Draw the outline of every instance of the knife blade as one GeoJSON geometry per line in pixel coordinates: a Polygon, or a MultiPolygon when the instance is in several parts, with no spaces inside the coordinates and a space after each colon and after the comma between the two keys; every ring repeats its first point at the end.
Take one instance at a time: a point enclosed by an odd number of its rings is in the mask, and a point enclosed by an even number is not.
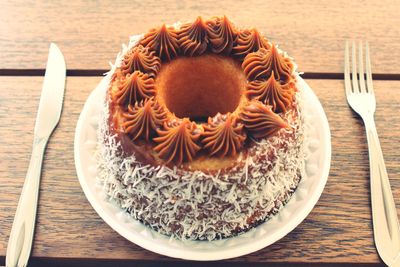
{"type": "Polygon", "coordinates": [[[65,87],[66,67],[63,55],[55,43],[51,43],[50,46],[47,64],[35,126],[34,133],[34,138],[30,162],[21,195],[18,204],[7,247],[6,258],[6,267],[23,266],[27,266],[31,250],[35,226],[37,205],[43,157],[47,142],[58,123],[61,115],[63,99],[65,87]]]}
{"type": "Polygon", "coordinates": [[[66,71],[66,67],[63,55],[55,43],[51,43],[42,90],[34,131],[35,137],[45,137],[50,135],[58,123],[61,114],[65,85],[66,71]]]}

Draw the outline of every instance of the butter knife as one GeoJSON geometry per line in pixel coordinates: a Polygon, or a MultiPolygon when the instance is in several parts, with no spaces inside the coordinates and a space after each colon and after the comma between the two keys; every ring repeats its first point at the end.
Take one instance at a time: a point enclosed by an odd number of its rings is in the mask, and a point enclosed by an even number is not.
{"type": "Polygon", "coordinates": [[[59,121],[62,109],[66,75],[66,67],[63,55],[55,43],[51,43],[48,58],[41,96],[34,131],[34,139],[31,157],[27,173],[17,208],[8,243],[6,255],[6,267],[23,266],[27,266],[31,251],[34,233],[38,198],[42,163],[44,153],[48,140],[59,121]]]}

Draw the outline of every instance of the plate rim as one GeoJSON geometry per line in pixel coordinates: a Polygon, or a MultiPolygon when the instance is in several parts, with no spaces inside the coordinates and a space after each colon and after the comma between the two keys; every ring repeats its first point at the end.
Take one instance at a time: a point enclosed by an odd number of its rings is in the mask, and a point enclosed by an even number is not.
{"type": "MultiPolygon", "coordinates": [[[[86,100],[77,122],[74,141],[74,161],[79,182],[86,198],[102,220],[106,222],[111,228],[123,237],[133,243],[147,250],[166,256],[188,260],[205,261],[229,259],[242,256],[262,249],[278,241],[291,232],[308,216],[317,203],[322,194],[329,176],[331,161],[331,134],[328,120],[321,103],[316,95],[309,85],[299,75],[297,78],[302,90],[308,90],[308,94],[319,104],[316,107],[323,122],[323,135],[325,140],[323,169],[316,189],[309,199],[306,206],[303,208],[303,212],[297,214],[285,227],[269,236],[268,240],[262,239],[252,241],[252,246],[240,246],[233,248],[229,248],[223,251],[219,250],[215,252],[205,251],[186,251],[182,254],[179,249],[171,247],[167,250],[164,245],[159,245],[148,240],[139,238],[125,228],[118,225],[113,221],[116,219],[109,216],[92,194],[90,189],[84,177],[83,168],[80,158],[80,148],[83,131],[83,116],[89,112],[91,100],[96,97],[96,93],[104,87],[103,83],[108,82],[109,72],[98,84],[86,100]]],[[[195,242],[214,242],[212,241],[192,241],[195,242]]]]}

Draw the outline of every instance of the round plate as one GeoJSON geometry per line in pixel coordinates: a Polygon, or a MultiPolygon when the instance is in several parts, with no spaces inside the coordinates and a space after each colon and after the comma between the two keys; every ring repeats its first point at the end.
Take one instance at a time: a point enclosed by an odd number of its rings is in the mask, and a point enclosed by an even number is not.
{"type": "Polygon", "coordinates": [[[110,74],[107,74],[88,98],[80,115],[76,128],[74,149],[76,170],[82,188],[87,198],[100,217],[112,228],[121,235],[132,242],[148,250],[164,255],[177,258],[193,260],[221,260],[241,256],[261,249],[279,240],[290,232],[305,219],[317,202],[325,186],[329,173],[331,153],[330,131],[327,119],[323,109],[318,99],[311,89],[303,79],[298,77],[298,87],[302,93],[303,110],[307,131],[305,175],[300,182],[297,189],[287,204],[281,209],[279,213],[264,223],[241,235],[221,240],[211,241],[180,241],[160,234],[130,217],[126,212],[110,201],[103,190],[102,186],[96,178],[97,172],[95,155],[97,143],[97,131],[99,119],[102,110],[110,74]]]}

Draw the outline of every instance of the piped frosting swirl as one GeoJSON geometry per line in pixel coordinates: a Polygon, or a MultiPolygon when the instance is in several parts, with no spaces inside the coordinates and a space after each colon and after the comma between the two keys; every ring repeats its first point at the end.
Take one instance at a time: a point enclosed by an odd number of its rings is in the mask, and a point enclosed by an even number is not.
{"type": "Polygon", "coordinates": [[[151,30],[146,34],[145,34],[143,38],[140,42],[141,45],[148,47],[152,50],[155,51],[158,57],[164,60],[170,61],[178,55],[179,49],[178,34],[174,27],[167,27],[164,23],[160,28],[151,30]]]}
{"type": "Polygon", "coordinates": [[[217,155],[221,157],[228,156],[235,156],[242,147],[246,138],[246,135],[243,128],[243,124],[238,122],[238,118],[229,113],[222,115],[219,113],[212,118],[208,118],[208,124],[203,126],[204,128],[202,143],[204,144],[204,148],[209,150],[211,155],[217,155]]]}
{"type": "Polygon", "coordinates": [[[147,74],[143,73],[139,71],[135,71],[131,74],[127,74],[122,80],[115,95],[117,103],[121,105],[126,107],[130,104],[134,104],[134,103],[150,97],[154,96],[156,91],[155,86],[154,79],[147,74]]]}
{"type": "Polygon", "coordinates": [[[293,65],[289,59],[280,54],[277,48],[273,44],[270,50],[266,50],[268,49],[261,48],[256,52],[251,53],[246,56],[242,64],[242,67],[247,77],[250,81],[260,79],[268,79],[273,71],[275,79],[286,83],[289,81],[293,72],[293,65]]]}
{"type": "Polygon", "coordinates": [[[256,99],[266,104],[271,106],[273,111],[277,113],[281,112],[285,113],[292,104],[293,100],[294,92],[288,83],[282,85],[279,81],[275,81],[274,72],[273,70],[268,80],[255,80],[248,83],[247,86],[246,94],[249,99],[256,99]]]}
{"type": "Polygon", "coordinates": [[[134,106],[129,104],[127,112],[122,113],[126,121],[122,124],[125,133],[126,133],[134,140],[141,138],[147,141],[153,136],[157,129],[159,129],[167,119],[167,112],[154,98],[150,98],[140,102],[141,103],[136,102],[134,106]]]}
{"type": "Polygon", "coordinates": [[[123,74],[131,73],[135,71],[140,71],[148,74],[153,77],[156,76],[161,66],[161,63],[159,58],[155,56],[155,52],[148,49],[140,45],[131,49],[124,57],[121,66],[121,70],[123,74]]]}
{"type": "Polygon", "coordinates": [[[253,137],[258,138],[265,138],[273,135],[283,128],[289,128],[288,124],[278,115],[272,111],[270,106],[267,106],[257,100],[252,100],[249,104],[243,108],[243,112],[241,114],[241,118],[244,124],[246,129],[250,132],[253,137]]]}
{"type": "Polygon", "coordinates": [[[237,36],[237,31],[232,23],[228,19],[225,15],[223,18],[216,18],[207,22],[208,28],[208,34],[210,42],[212,52],[218,54],[222,54],[229,55],[231,52],[234,45],[234,42],[237,36]]]}
{"type": "Polygon", "coordinates": [[[269,49],[271,47],[270,46],[267,40],[262,36],[260,34],[257,30],[253,28],[254,29],[248,30],[246,29],[238,33],[235,46],[233,47],[232,54],[236,57],[242,60],[247,56],[247,54],[258,51],[261,48],[269,49]]]}
{"type": "Polygon", "coordinates": [[[159,144],[153,148],[158,154],[160,158],[164,159],[167,164],[173,162],[178,165],[185,161],[191,161],[197,152],[201,147],[197,143],[200,137],[201,133],[197,126],[194,122],[192,122],[187,118],[178,121],[178,120],[169,123],[165,122],[163,129],[157,131],[159,137],[152,139],[159,144]]]}
{"type": "Polygon", "coordinates": [[[192,161],[200,150],[210,156],[226,157],[235,156],[247,144],[246,139],[249,135],[255,138],[266,138],[289,126],[276,112],[284,116],[294,103],[295,86],[293,74],[294,66],[291,59],[273,45],[255,29],[237,30],[226,16],[205,20],[198,17],[194,22],[171,27],[165,25],[151,30],[123,57],[120,67],[117,67],[112,77],[112,83],[116,85],[111,87],[113,101],[121,107],[114,109],[121,113],[114,117],[122,123],[118,129],[130,137],[133,142],[140,139],[149,143],[153,150],[152,157],[157,153],[159,158],[166,164],[172,163],[179,164],[192,161]],[[165,103],[156,93],[162,83],[155,83],[163,62],[170,61],[180,55],[194,57],[212,53],[235,58],[237,66],[241,66],[244,73],[242,87],[246,86],[246,90],[242,90],[240,103],[235,110],[224,114],[219,113],[204,123],[197,124],[188,118],[178,118],[169,111],[165,103]]]}
{"type": "Polygon", "coordinates": [[[200,16],[198,17],[195,22],[182,25],[178,34],[180,47],[183,54],[189,56],[198,56],[204,53],[207,49],[209,40],[207,34],[207,26],[200,16]]]}

